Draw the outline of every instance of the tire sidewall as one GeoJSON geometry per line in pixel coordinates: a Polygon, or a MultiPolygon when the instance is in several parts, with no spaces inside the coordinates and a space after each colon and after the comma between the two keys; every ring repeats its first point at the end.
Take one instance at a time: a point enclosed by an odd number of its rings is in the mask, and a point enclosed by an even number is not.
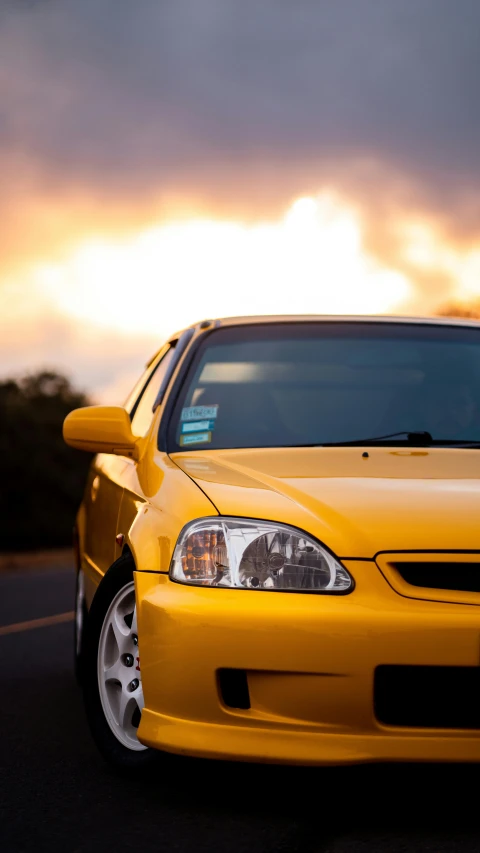
{"type": "Polygon", "coordinates": [[[134,564],[129,555],[125,555],[115,562],[103,578],[94,597],[83,633],[81,674],[84,703],[88,722],[94,741],[106,761],[118,770],[137,769],[151,764],[157,752],[149,748],[141,751],[130,750],[118,741],[106,720],[101,701],[98,682],[97,667],[99,640],[106,614],[115,595],[124,587],[133,581],[134,564]]]}
{"type": "Polygon", "coordinates": [[[75,677],[78,685],[82,686],[83,675],[85,640],[85,635],[88,616],[88,611],[84,597],[81,603],[82,611],[82,629],[79,639],[78,636],[77,619],[78,601],[78,596],[80,577],[80,571],[77,571],[76,577],[75,600],[74,637],[73,635],[74,649],[74,667],[75,677]]]}

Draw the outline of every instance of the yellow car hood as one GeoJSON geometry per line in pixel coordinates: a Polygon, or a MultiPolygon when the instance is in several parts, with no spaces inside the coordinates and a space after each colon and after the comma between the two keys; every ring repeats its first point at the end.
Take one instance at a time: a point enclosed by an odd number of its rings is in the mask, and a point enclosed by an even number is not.
{"type": "Polygon", "coordinates": [[[340,557],[372,558],[377,552],[408,550],[480,550],[480,449],[443,449],[369,448],[366,458],[364,448],[321,448],[304,448],[201,451],[173,454],[172,459],[207,495],[220,514],[278,521],[304,529],[322,541],[340,557]]]}

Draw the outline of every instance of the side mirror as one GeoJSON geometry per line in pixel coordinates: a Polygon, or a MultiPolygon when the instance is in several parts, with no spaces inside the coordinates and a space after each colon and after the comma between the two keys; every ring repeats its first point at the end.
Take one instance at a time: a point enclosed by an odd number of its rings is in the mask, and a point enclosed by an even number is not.
{"type": "Polygon", "coordinates": [[[63,436],[66,443],[75,448],[95,453],[105,453],[126,456],[134,459],[138,458],[137,440],[131,431],[131,422],[128,414],[124,408],[120,407],[98,406],[91,406],[73,410],[66,418],[63,425],[63,436]]]}

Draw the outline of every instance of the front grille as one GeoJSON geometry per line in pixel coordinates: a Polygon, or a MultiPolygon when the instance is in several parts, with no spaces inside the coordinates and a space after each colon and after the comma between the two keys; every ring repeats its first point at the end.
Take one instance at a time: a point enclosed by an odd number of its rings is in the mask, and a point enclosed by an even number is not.
{"type": "Polygon", "coordinates": [[[376,668],[374,682],[374,706],[376,719],[388,725],[407,727],[455,729],[480,729],[480,667],[416,666],[383,665],[376,668]]]}
{"type": "Polygon", "coordinates": [[[480,592],[480,562],[405,562],[401,561],[391,564],[406,582],[413,586],[427,588],[469,592],[480,592]]]}

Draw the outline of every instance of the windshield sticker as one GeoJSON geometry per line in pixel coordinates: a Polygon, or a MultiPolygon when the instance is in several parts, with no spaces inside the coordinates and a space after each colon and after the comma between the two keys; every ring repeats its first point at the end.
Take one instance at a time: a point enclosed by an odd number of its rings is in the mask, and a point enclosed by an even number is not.
{"type": "Polygon", "coordinates": [[[207,443],[211,442],[212,434],[209,430],[204,432],[199,432],[180,436],[180,445],[183,446],[203,443],[207,443]]]}
{"type": "Polygon", "coordinates": [[[194,421],[215,419],[217,416],[219,405],[214,405],[210,406],[197,406],[182,408],[181,421],[194,421]]]}
{"type": "Polygon", "coordinates": [[[182,433],[189,433],[203,431],[209,431],[214,429],[215,425],[215,420],[202,420],[204,421],[186,422],[182,423],[182,433]]]}

